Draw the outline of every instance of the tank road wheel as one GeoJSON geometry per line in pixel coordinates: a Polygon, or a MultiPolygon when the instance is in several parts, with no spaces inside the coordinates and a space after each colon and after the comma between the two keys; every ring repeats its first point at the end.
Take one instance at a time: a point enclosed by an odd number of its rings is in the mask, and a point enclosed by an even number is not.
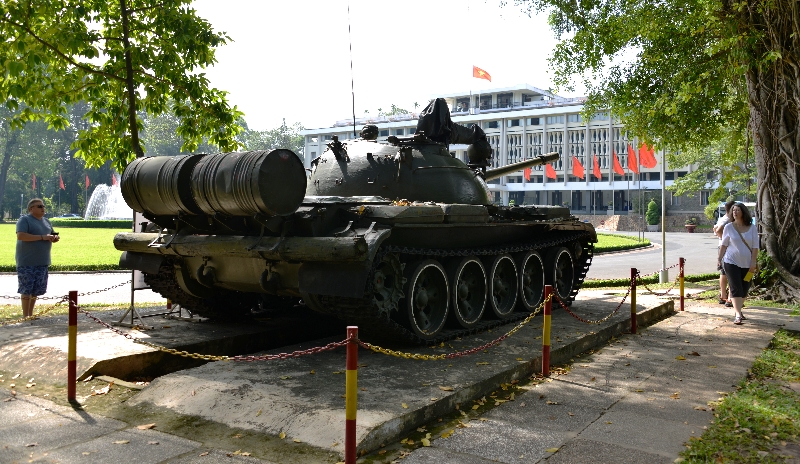
{"type": "Polygon", "coordinates": [[[443,327],[447,318],[448,306],[448,285],[446,273],[441,264],[434,260],[426,260],[417,264],[409,281],[409,290],[407,299],[408,315],[410,327],[416,335],[423,339],[429,340],[434,338],[443,327]]]}
{"type": "Polygon", "coordinates": [[[469,256],[457,261],[452,261],[448,267],[448,275],[451,286],[451,299],[453,303],[452,313],[454,318],[461,327],[470,328],[476,325],[482,317],[486,303],[487,293],[486,273],[483,265],[480,260],[473,256],[469,256]]]}
{"type": "Polygon", "coordinates": [[[507,254],[495,256],[489,269],[489,295],[490,305],[494,315],[501,319],[508,317],[514,310],[517,298],[518,280],[516,266],[511,256],[507,254]]]}
{"type": "Polygon", "coordinates": [[[545,259],[546,269],[546,283],[553,286],[553,290],[562,302],[566,305],[571,303],[570,296],[575,280],[575,275],[573,258],[569,250],[565,247],[559,247],[549,251],[545,259]]]}
{"type": "Polygon", "coordinates": [[[375,269],[372,276],[372,282],[373,302],[378,311],[387,315],[391,314],[398,309],[398,303],[404,296],[403,287],[407,280],[403,277],[403,271],[406,265],[400,262],[399,255],[392,253],[387,253],[383,258],[381,262],[375,269]]]}
{"type": "Polygon", "coordinates": [[[545,280],[544,261],[537,251],[529,251],[521,255],[517,265],[520,270],[520,283],[519,287],[520,305],[523,310],[531,312],[540,304],[543,299],[545,280]]]}

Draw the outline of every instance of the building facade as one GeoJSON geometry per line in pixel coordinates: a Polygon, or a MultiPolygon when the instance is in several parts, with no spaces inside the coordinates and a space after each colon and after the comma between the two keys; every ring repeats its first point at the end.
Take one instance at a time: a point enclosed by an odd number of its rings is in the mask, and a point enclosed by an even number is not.
{"type": "MultiPolygon", "coordinates": [[[[660,191],[691,170],[691,166],[680,168],[664,165],[664,152],[655,152],[657,165],[650,169],[639,166],[639,174],[632,173],[628,166],[628,145],[632,146],[638,157],[639,141],[629,136],[624,127],[608,113],[597,113],[586,121],[581,114],[585,98],[565,98],[526,84],[512,87],[492,89],[479,94],[461,93],[439,96],[447,101],[453,121],[464,125],[479,124],[493,148],[492,167],[504,166],[550,152],[558,152],[562,159],[552,164],[556,174],[555,180],[545,175],[545,166],[533,167],[527,179],[522,171],[493,181],[489,185],[497,203],[565,205],[575,214],[628,214],[637,203],[650,196],[660,196],[660,191]],[[575,159],[584,169],[583,179],[574,175],[575,159]],[[614,172],[614,153],[625,173],[621,175],[614,172]],[[601,172],[599,180],[593,173],[595,155],[601,172]]],[[[355,119],[355,128],[352,120],[337,121],[332,127],[304,130],[306,167],[324,151],[334,135],[343,141],[357,137],[356,133],[366,124],[373,124],[379,127],[379,141],[385,141],[390,136],[408,137],[415,133],[418,113],[355,119]]],[[[667,189],[666,198],[668,212],[701,214],[708,201],[710,189],[691,196],[674,196],[667,189]]],[[[466,162],[466,145],[450,145],[451,154],[466,162]]]]}

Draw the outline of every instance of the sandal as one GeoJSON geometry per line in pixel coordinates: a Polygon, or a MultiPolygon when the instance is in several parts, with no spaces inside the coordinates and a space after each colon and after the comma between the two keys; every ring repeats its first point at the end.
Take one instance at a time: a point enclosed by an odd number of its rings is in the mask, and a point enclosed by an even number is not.
{"type": "Polygon", "coordinates": [[[742,325],[742,318],[738,316],[736,316],[733,322],[733,324],[738,325],[742,325]]]}
{"type": "Polygon", "coordinates": [[[718,303],[720,304],[724,304],[728,301],[726,299],[720,298],[719,297],[718,303]]]}
{"type": "Polygon", "coordinates": [[[733,307],[733,303],[729,300],[728,300],[724,303],[725,307],[733,307]]]}

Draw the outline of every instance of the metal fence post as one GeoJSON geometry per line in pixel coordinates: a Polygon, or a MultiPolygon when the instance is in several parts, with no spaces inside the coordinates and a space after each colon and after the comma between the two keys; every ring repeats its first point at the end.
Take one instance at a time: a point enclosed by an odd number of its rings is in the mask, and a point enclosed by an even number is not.
{"type": "Polygon", "coordinates": [[[637,319],[636,296],[636,280],[638,272],[636,268],[631,268],[631,331],[632,335],[637,333],[637,319]]]}
{"type": "Polygon", "coordinates": [[[542,375],[546,377],[550,375],[550,346],[552,299],[553,287],[550,285],[545,285],[544,290],[544,297],[543,330],[542,361],[542,375]]]}
{"type": "Polygon", "coordinates": [[[680,295],[680,311],[684,311],[684,268],[685,260],[682,256],[679,259],[679,273],[680,295]]]}
{"type": "Polygon", "coordinates": [[[347,337],[349,340],[346,350],[346,418],[345,441],[345,464],[355,464],[357,456],[356,451],[356,427],[357,405],[357,379],[358,357],[358,326],[347,326],[347,337]]]}
{"type": "Polygon", "coordinates": [[[68,393],[68,401],[73,402],[76,400],[76,384],[77,380],[76,357],[77,333],[77,291],[69,291],[68,297],[69,299],[68,325],[68,376],[67,383],[68,393]]]}

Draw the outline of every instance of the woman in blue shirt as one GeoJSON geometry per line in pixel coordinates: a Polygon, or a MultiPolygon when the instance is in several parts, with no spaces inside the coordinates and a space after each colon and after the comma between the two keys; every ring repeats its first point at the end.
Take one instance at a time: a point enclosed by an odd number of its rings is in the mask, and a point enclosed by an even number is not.
{"type": "Polygon", "coordinates": [[[33,310],[37,296],[42,295],[46,293],[48,277],[48,267],[51,262],[50,255],[52,244],[59,241],[58,235],[53,233],[53,228],[45,216],[45,207],[43,201],[37,197],[29,201],[27,206],[28,214],[20,218],[16,226],[17,242],[15,255],[18,277],[18,293],[20,293],[24,318],[33,316],[33,310]]]}

